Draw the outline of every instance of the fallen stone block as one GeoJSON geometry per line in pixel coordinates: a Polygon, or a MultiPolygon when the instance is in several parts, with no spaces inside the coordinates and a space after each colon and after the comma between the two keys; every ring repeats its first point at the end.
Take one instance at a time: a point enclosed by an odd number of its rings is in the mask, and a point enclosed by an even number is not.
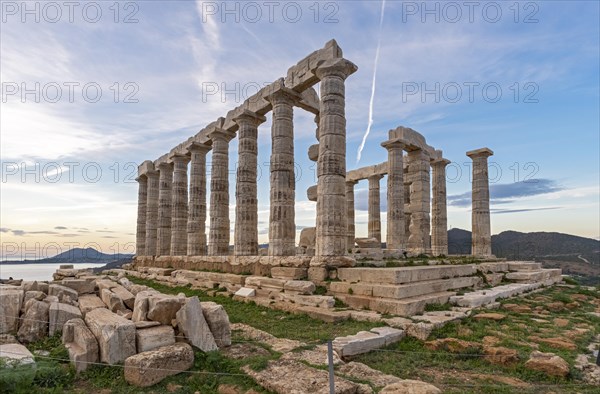
{"type": "Polygon", "coordinates": [[[85,321],[91,331],[97,339],[100,351],[100,361],[113,365],[122,362],[128,357],[136,353],[136,328],[134,323],[106,309],[98,308],[87,313],[85,317],[85,321]]]}
{"type": "Polygon", "coordinates": [[[220,305],[213,302],[201,302],[202,312],[209,326],[218,348],[227,347],[231,345],[231,331],[229,318],[224,308],[220,305]]]}
{"type": "Polygon", "coordinates": [[[345,357],[366,353],[374,349],[380,348],[385,346],[386,340],[384,337],[372,332],[361,331],[356,334],[344,337],[338,337],[333,340],[333,347],[340,357],[344,358],[345,357]]]}
{"type": "Polygon", "coordinates": [[[173,327],[165,325],[154,326],[154,327],[139,329],[136,330],[136,336],[137,352],[143,352],[153,350],[160,347],[175,344],[175,336],[173,327]]]}
{"type": "Polygon", "coordinates": [[[234,295],[237,296],[246,298],[251,297],[255,297],[256,295],[256,290],[252,288],[241,287],[234,295]]]}
{"type": "Polygon", "coordinates": [[[384,387],[403,380],[393,375],[388,375],[371,368],[364,364],[357,362],[350,362],[346,364],[343,364],[337,368],[337,372],[355,379],[372,383],[375,387],[384,387]]]}
{"type": "Polygon", "coordinates": [[[545,373],[548,375],[553,376],[566,377],[569,373],[569,364],[562,358],[552,353],[544,353],[537,351],[533,351],[530,356],[529,360],[525,364],[525,368],[545,373]]]}
{"type": "Polygon", "coordinates": [[[64,324],[71,319],[82,318],[82,314],[80,310],[76,307],[68,304],[58,303],[52,303],[49,308],[49,336],[53,336],[57,332],[62,332],[64,324]]]}
{"type": "Polygon", "coordinates": [[[191,346],[182,342],[145,352],[131,356],[125,360],[124,376],[126,381],[133,385],[141,387],[149,387],[161,381],[167,377],[174,375],[187,370],[192,367],[194,360],[194,353],[191,346]]]}
{"type": "Polygon", "coordinates": [[[95,280],[77,279],[62,279],[61,285],[72,289],[76,291],[78,295],[87,294],[94,294],[96,285],[95,280]]]}
{"type": "Polygon", "coordinates": [[[406,333],[402,330],[390,327],[377,327],[370,330],[370,331],[379,335],[385,338],[385,346],[395,343],[399,341],[406,336],[406,333]]]}
{"type": "Polygon", "coordinates": [[[119,311],[125,312],[127,309],[121,298],[110,290],[105,288],[101,290],[100,294],[102,300],[109,310],[115,313],[119,311]]]}
{"type": "Polygon", "coordinates": [[[99,361],[99,352],[98,343],[95,337],[81,318],[68,320],[63,327],[62,341],[68,351],[70,361],[75,364],[75,369],[79,372],[86,370],[89,366],[99,361]]]}
{"type": "Polygon", "coordinates": [[[17,337],[21,343],[26,343],[34,342],[42,339],[48,335],[49,304],[32,299],[28,303],[25,314],[22,318],[20,326],[17,335],[17,337]]]}
{"type": "Polygon", "coordinates": [[[135,298],[135,296],[125,288],[122,286],[117,286],[110,289],[113,293],[114,293],[122,300],[126,307],[133,310],[134,306],[135,298]]]}
{"type": "Polygon", "coordinates": [[[88,312],[89,312],[95,309],[100,308],[106,308],[106,306],[102,300],[98,297],[94,295],[86,295],[79,296],[79,308],[84,318],[88,312]]]}
{"type": "Polygon", "coordinates": [[[284,301],[292,302],[302,306],[317,307],[329,309],[333,308],[335,304],[335,299],[331,296],[325,296],[303,295],[296,295],[284,294],[280,294],[280,299],[284,301]]]}
{"type": "Polygon", "coordinates": [[[148,311],[146,316],[148,320],[157,321],[164,325],[169,325],[173,319],[175,319],[177,313],[182,305],[186,301],[185,297],[178,297],[159,294],[154,294],[148,298],[148,311]]]}
{"type": "Polygon", "coordinates": [[[0,334],[4,334],[16,331],[18,326],[20,311],[22,307],[24,298],[24,292],[19,289],[7,289],[0,286],[0,334]]]}
{"type": "Polygon", "coordinates": [[[382,394],[440,394],[443,392],[436,387],[428,383],[422,381],[416,380],[412,380],[408,379],[385,387],[379,392],[382,394]]]}
{"type": "Polygon", "coordinates": [[[198,297],[191,297],[186,303],[176,314],[177,322],[179,330],[184,333],[185,337],[189,340],[191,344],[205,352],[217,350],[218,348],[210,328],[204,316],[202,308],[200,303],[198,297]]]}
{"type": "Polygon", "coordinates": [[[34,299],[39,301],[43,301],[47,296],[44,292],[40,291],[26,291],[24,297],[23,301],[23,305],[25,305],[30,299],[34,299]]]}
{"type": "Polygon", "coordinates": [[[6,364],[6,366],[15,367],[21,365],[35,365],[35,360],[33,354],[24,346],[20,344],[16,343],[6,344],[0,345],[0,357],[6,364]]]}
{"type": "Polygon", "coordinates": [[[285,282],[284,287],[284,291],[289,294],[307,295],[311,295],[317,289],[314,283],[310,281],[292,280],[285,282]]]}

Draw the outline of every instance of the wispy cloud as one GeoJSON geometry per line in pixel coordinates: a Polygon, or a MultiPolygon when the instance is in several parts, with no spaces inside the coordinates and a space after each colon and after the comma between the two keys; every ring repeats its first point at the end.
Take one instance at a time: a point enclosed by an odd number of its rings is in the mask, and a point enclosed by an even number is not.
{"type": "MultiPolygon", "coordinates": [[[[490,185],[490,202],[492,205],[499,204],[506,204],[511,203],[520,198],[552,193],[565,189],[555,181],[550,179],[539,179],[533,179],[526,181],[522,181],[509,184],[494,184],[490,185]]],[[[471,192],[466,192],[461,194],[448,196],[448,204],[459,207],[467,207],[471,205],[471,192]]]]}

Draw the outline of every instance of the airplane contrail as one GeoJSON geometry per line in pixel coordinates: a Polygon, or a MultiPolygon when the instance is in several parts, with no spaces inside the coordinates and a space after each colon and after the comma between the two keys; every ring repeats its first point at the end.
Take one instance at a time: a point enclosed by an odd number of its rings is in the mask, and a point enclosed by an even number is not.
{"type": "Polygon", "coordinates": [[[369,117],[368,126],[361,143],[357,152],[357,158],[356,163],[358,164],[361,158],[361,154],[371,129],[373,122],[373,108],[375,91],[377,70],[378,65],[380,48],[382,33],[382,28],[384,17],[385,4],[386,0],[382,0],[381,10],[379,28],[379,34],[374,63],[374,69],[372,83],[372,87],[369,108],[369,117]]]}

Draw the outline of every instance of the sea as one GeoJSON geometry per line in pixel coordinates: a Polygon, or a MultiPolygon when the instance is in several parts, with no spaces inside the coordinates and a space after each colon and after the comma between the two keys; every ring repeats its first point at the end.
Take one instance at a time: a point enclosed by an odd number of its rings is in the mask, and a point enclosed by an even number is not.
{"type": "MultiPolygon", "coordinates": [[[[44,263],[38,264],[33,263],[31,264],[24,264],[20,263],[16,264],[8,264],[0,263],[0,279],[8,279],[11,277],[14,279],[22,279],[28,281],[36,280],[43,281],[53,280],[52,275],[58,269],[61,264],[44,263]]],[[[77,269],[102,267],[106,263],[82,263],[78,264],[72,265],[77,269]]]]}

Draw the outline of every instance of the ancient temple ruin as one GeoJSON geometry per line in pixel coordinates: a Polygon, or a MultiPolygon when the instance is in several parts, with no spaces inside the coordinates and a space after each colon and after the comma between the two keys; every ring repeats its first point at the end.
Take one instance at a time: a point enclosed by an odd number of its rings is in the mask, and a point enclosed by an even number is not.
{"type": "MultiPolygon", "coordinates": [[[[345,83],[358,67],[343,57],[341,48],[332,40],[290,68],[286,76],[263,88],[243,103],[154,161],[144,161],[139,167],[139,181],[136,261],[147,265],[166,260],[183,265],[198,264],[200,268],[216,268],[232,272],[231,266],[246,266],[262,255],[258,245],[257,180],[258,126],[266,120],[265,115],[272,110],[270,173],[270,203],[268,256],[268,266],[312,267],[312,276],[325,276],[327,268],[354,266],[356,253],[377,258],[410,255],[446,256],[448,251],[446,193],[446,166],[449,162],[440,150],[429,145],[421,134],[407,127],[400,127],[389,131],[389,139],[381,143],[383,153],[387,152],[388,161],[379,164],[347,171],[346,150],[345,83]],[[294,170],[294,108],[303,109],[315,115],[317,143],[309,148],[309,158],[317,163],[318,183],[307,191],[309,200],[316,202],[316,227],[305,231],[314,233],[314,239],[301,247],[296,246],[295,201],[297,195],[294,170]],[[354,187],[360,180],[369,180],[368,238],[355,238],[354,187]],[[229,141],[238,137],[239,148],[235,190],[229,185],[229,141]],[[383,241],[381,234],[380,182],[385,176],[387,184],[387,237],[383,241]],[[233,249],[231,253],[229,202],[232,192],[236,200],[233,249]],[[210,190],[207,194],[207,155],[211,151],[210,190]],[[209,231],[206,235],[207,209],[210,214],[209,231]],[[321,88],[318,95],[313,86],[318,82],[321,88]]],[[[473,256],[491,257],[491,244],[487,158],[493,151],[483,148],[466,153],[473,159],[473,256]]]]}

